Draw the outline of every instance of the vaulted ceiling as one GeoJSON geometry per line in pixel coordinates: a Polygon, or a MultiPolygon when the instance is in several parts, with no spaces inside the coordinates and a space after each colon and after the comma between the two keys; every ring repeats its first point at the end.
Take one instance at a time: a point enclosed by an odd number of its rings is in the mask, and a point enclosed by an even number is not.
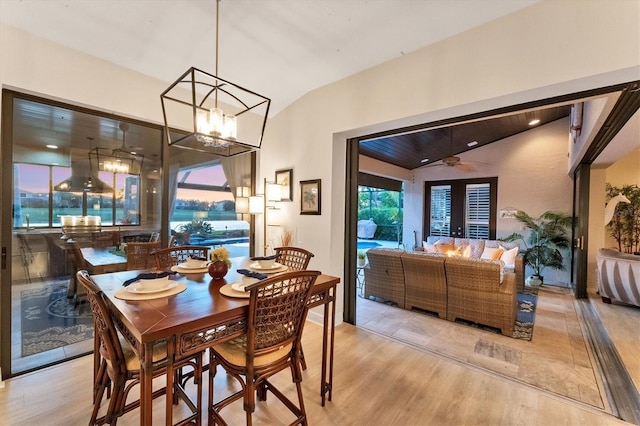
{"type": "MultiPolygon", "coordinates": [[[[399,8],[397,0],[300,1],[296,0],[230,0],[220,2],[220,75],[273,99],[271,113],[278,112],[308,92],[358,72],[532,5],[539,0],[404,0],[399,8]]],[[[63,1],[33,1],[1,0],[0,5],[0,22],[169,83],[173,81],[190,66],[212,71],[215,63],[215,1],[162,1],[145,0],[119,2],[70,0],[63,1]]],[[[429,166],[448,156],[457,155],[529,129],[529,121],[537,114],[541,125],[568,116],[570,107],[565,104],[522,113],[518,112],[447,127],[440,126],[377,136],[361,143],[361,154],[409,169],[429,166]],[[467,146],[472,141],[479,142],[474,147],[467,146]]],[[[52,108],[38,112],[51,119],[36,125],[30,122],[35,116],[32,107],[24,104],[24,111],[15,111],[17,137],[43,143],[47,138],[56,137],[65,143],[85,145],[91,136],[100,145],[119,146],[122,137],[117,119],[52,108]],[[50,129],[44,129],[42,123],[49,123],[50,129]],[[68,133],[60,139],[64,127],[68,133]]],[[[142,129],[133,125],[127,136],[127,145],[144,150],[147,140],[142,129]]]]}

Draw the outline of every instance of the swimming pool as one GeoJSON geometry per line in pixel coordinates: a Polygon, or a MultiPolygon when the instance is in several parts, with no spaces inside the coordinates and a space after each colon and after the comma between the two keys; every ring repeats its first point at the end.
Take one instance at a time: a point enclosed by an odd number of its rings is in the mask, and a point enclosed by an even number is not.
{"type": "Polygon", "coordinates": [[[357,249],[367,249],[381,246],[382,245],[376,242],[360,241],[358,242],[357,243],[357,249]]]}

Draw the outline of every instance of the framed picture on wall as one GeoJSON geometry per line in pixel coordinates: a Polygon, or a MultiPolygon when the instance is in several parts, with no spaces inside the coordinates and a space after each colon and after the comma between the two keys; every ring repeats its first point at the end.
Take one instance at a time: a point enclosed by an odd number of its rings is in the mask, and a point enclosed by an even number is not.
{"type": "Polygon", "coordinates": [[[282,196],[281,201],[293,201],[293,191],[291,183],[292,183],[292,169],[285,170],[275,171],[275,183],[276,183],[282,186],[282,196]]]}
{"type": "Polygon", "coordinates": [[[300,215],[321,215],[321,180],[319,179],[312,180],[300,181],[300,215]]]}

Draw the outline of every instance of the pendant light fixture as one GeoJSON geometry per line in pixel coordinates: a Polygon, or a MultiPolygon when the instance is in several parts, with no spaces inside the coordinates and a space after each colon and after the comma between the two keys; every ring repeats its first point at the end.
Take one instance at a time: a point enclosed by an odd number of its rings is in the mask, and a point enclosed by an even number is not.
{"type": "Polygon", "coordinates": [[[270,105],[270,99],[235,84],[218,76],[219,38],[219,6],[220,0],[216,0],[215,53],[215,74],[210,74],[191,66],[183,75],[161,94],[162,107],[166,134],[169,145],[206,152],[222,156],[231,156],[260,149],[270,105]]]}
{"type": "Polygon", "coordinates": [[[139,175],[141,174],[142,165],[144,161],[144,155],[129,150],[126,146],[125,137],[129,127],[128,123],[121,122],[118,127],[122,132],[122,147],[111,150],[107,148],[99,147],[90,150],[89,157],[92,170],[96,170],[122,174],[139,175]]]}

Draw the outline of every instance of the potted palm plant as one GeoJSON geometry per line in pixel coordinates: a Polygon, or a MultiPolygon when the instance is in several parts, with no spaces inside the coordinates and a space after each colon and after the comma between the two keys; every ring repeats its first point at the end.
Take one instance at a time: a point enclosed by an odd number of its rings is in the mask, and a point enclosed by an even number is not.
{"type": "Polygon", "coordinates": [[[566,268],[563,262],[563,253],[570,249],[571,243],[568,233],[572,225],[572,217],[566,213],[560,212],[548,211],[535,218],[523,211],[518,211],[515,215],[515,219],[522,223],[529,230],[528,239],[518,233],[513,233],[502,240],[507,241],[523,240],[525,242],[524,263],[532,269],[532,275],[526,279],[529,286],[538,286],[543,283],[542,270],[546,267],[564,271],[566,268]]]}
{"type": "Polygon", "coordinates": [[[607,183],[606,186],[606,191],[607,209],[611,203],[613,207],[611,221],[605,225],[609,234],[616,242],[618,251],[625,253],[640,254],[640,188],[636,185],[624,185],[620,188],[607,183]],[[624,196],[625,201],[616,205],[613,201],[621,195],[624,196]]]}
{"type": "Polygon", "coordinates": [[[366,255],[364,251],[359,251],[357,254],[358,263],[357,261],[358,266],[365,266],[366,260],[366,255]]]}

